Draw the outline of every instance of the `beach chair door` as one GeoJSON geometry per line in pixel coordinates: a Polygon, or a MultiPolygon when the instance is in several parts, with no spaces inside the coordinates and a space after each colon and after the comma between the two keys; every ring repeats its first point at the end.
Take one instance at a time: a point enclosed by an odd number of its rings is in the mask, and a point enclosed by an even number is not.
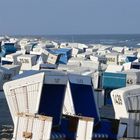
{"type": "Polygon", "coordinates": [[[25,112],[28,113],[33,113],[33,114],[38,112],[40,99],[41,95],[42,88],[44,79],[44,73],[39,73],[31,76],[26,77],[11,81],[4,84],[4,91],[6,98],[10,111],[13,120],[15,123],[15,117],[17,113],[25,112]]]}

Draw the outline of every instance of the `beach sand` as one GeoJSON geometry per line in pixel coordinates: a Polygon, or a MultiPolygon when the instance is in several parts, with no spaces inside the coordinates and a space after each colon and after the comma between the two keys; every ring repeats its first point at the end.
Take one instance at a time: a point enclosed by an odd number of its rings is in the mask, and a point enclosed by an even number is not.
{"type": "Polygon", "coordinates": [[[0,92],[0,140],[11,140],[13,132],[13,124],[11,116],[9,110],[6,99],[3,93],[4,92],[0,92]]]}

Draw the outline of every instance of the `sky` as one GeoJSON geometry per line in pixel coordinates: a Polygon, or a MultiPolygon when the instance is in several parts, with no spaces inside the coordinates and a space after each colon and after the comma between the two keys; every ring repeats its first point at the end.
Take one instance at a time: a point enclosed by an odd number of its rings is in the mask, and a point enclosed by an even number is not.
{"type": "Polygon", "coordinates": [[[140,34],[140,0],[0,0],[0,35],[47,35],[68,34],[140,34]]]}

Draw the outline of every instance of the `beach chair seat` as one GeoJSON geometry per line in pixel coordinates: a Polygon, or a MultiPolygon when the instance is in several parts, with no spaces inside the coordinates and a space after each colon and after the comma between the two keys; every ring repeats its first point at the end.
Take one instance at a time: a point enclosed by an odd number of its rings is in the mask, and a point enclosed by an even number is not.
{"type": "Polygon", "coordinates": [[[45,140],[50,140],[51,135],[52,123],[52,119],[54,118],[47,116],[39,115],[35,115],[24,113],[18,113],[15,120],[14,132],[12,140],[27,140],[25,139],[32,140],[40,140],[38,139],[45,140]]]}

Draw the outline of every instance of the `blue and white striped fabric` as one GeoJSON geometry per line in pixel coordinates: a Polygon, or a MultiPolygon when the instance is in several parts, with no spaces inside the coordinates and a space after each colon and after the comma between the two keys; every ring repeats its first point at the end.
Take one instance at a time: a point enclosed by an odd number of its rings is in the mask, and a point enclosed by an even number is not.
{"type": "Polygon", "coordinates": [[[53,132],[51,135],[51,140],[62,140],[66,138],[66,135],[58,132],[53,132]]]}
{"type": "Polygon", "coordinates": [[[108,134],[98,133],[94,133],[92,138],[97,139],[108,139],[108,134]]]}
{"type": "MultiPolygon", "coordinates": [[[[51,140],[64,140],[66,137],[66,135],[61,133],[55,132],[54,131],[51,135],[51,140]]],[[[92,138],[96,140],[97,139],[103,139],[107,140],[108,138],[108,134],[98,133],[94,133],[92,138]]]]}

